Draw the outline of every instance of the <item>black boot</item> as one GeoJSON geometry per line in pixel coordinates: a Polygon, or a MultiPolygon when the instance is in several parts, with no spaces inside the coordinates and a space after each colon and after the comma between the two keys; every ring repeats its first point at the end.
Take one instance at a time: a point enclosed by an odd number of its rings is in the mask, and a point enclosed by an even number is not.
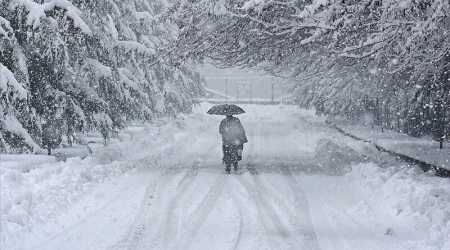
{"type": "Polygon", "coordinates": [[[238,169],[238,162],[234,162],[233,165],[234,163],[234,171],[237,171],[238,169]]]}

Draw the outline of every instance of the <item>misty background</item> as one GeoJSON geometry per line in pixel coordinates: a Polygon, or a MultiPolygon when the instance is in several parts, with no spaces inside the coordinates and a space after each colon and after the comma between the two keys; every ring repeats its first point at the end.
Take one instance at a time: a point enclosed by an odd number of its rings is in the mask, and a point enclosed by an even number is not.
{"type": "Polygon", "coordinates": [[[263,72],[251,69],[231,68],[222,69],[210,64],[205,64],[198,67],[200,74],[204,77],[206,88],[225,94],[228,93],[229,98],[235,99],[239,91],[239,97],[246,100],[253,99],[260,99],[271,100],[272,96],[272,92],[275,100],[286,95],[286,87],[287,81],[286,79],[270,76],[263,72]]]}

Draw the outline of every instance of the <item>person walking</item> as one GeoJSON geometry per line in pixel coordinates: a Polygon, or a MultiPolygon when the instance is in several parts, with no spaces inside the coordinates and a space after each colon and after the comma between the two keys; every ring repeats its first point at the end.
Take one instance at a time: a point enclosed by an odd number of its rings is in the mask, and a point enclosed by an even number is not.
{"type": "Polygon", "coordinates": [[[226,168],[226,172],[229,174],[231,171],[231,165],[235,166],[234,167],[234,171],[238,171],[238,163],[241,159],[242,161],[243,144],[248,142],[246,137],[244,128],[238,118],[231,115],[227,115],[225,119],[222,120],[219,128],[219,132],[222,136],[223,163],[225,164],[226,168]]]}

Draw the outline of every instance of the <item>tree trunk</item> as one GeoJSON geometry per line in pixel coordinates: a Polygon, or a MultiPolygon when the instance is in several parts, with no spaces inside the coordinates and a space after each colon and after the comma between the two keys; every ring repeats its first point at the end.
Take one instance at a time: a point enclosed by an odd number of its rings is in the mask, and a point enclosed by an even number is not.
{"type": "Polygon", "coordinates": [[[442,131],[440,141],[440,149],[443,149],[443,144],[446,136],[444,135],[446,135],[445,131],[446,121],[446,113],[445,102],[442,103],[444,103],[442,109],[442,131]]]}

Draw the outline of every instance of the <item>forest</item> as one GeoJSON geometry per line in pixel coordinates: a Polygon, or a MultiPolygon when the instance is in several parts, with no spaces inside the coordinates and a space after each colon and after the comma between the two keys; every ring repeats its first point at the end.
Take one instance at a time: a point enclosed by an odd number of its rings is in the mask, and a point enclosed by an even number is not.
{"type": "Polygon", "coordinates": [[[318,113],[330,116],[342,116],[352,120],[370,119],[373,123],[415,136],[431,136],[437,140],[448,139],[450,134],[450,29],[450,1],[428,0],[413,1],[409,0],[315,0],[311,1],[295,0],[195,0],[179,1],[172,8],[172,18],[181,29],[176,50],[184,52],[187,59],[210,60],[223,67],[239,66],[246,67],[256,67],[274,75],[288,79],[290,83],[288,91],[294,93],[298,103],[305,108],[315,107],[318,113]]]}
{"type": "Polygon", "coordinates": [[[50,1],[12,0],[1,0],[0,8],[0,152],[22,152],[39,150],[45,144],[51,144],[60,137],[54,134],[64,134],[71,140],[74,134],[95,130],[107,135],[115,130],[123,128],[131,121],[151,121],[160,116],[173,116],[181,112],[189,112],[196,99],[203,92],[202,77],[188,64],[181,64],[164,56],[164,49],[177,35],[177,28],[169,22],[158,22],[158,14],[165,8],[164,1],[141,0],[125,1],[54,0],[50,1]]]}
{"type": "Polygon", "coordinates": [[[44,134],[63,133],[70,137],[74,134],[94,130],[106,132],[125,127],[131,121],[151,121],[158,117],[189,112],[203,92],[203,78],[195,69],[195,63],[209,62],[219,67],[247,67],[260,69],[272,75],[288,79],[290,83],[288,91],[294,93],[298,104],[303,107],[316,109],[318,113],[330,116],[342,116],[352,120],[372,119],[375,124],[416,136],[431,136],[438,141],[450,138],[450,1],[434,0],[176,0],[171,1],[132,0],[128,1],[110,0],[95,1],[83,0],[1,0],[0,8],[0,151],[5,153],[35,151],[45,145],[44,134]]]}

